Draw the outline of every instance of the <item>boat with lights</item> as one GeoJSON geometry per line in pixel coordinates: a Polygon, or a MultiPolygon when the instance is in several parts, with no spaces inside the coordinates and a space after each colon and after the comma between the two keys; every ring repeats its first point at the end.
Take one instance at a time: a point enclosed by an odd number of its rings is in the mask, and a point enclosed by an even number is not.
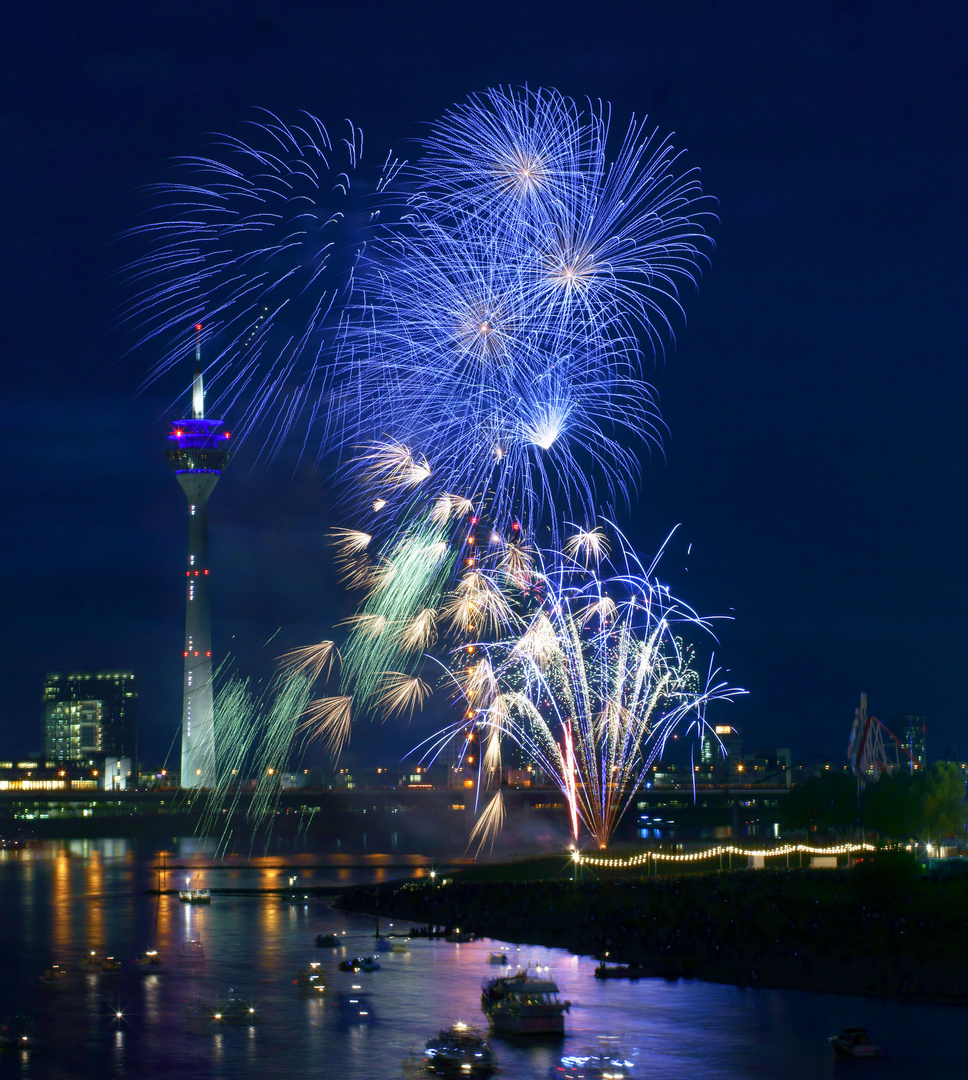
{"type": "Polygon", "coordinates": [[[601,1036],[597,1049],[587,1049],[579,1053],[562,1056],[552,1075],[555,1080],[626,1080],[633,1077],[633,1065],[619,1049],[617,1039],[609,1036],[601,1036]]]}
{"type": "Polygon", "coordinates": [[[211,891],[207,888],[190,888],[178,891],[179,900],[184,903],[195,904],[209,904],[211,901],[211,891]]]}
{"type": "Polygon", "coordinates": [[[873,1042],[870,1032],[866,1028],[858,1027],[850,1027],[844,1029],[840,1034],[828,1036],[828,1041],[838,1056],[850,1058],[879,1058],[884,1056],[884,1052],[881,1046],[873,1042]]]}
{"type": "Polygon", "coordinates": [[[526,969],[513,975],[485,979],[482,983],[482,1009],[497,1031],[514,1034],[558,1035],[564,1033],[564,1013],[570,1010],[570,1001],[560,1001],[558,985],[552,980],[531,975],[526,969]]]}
{"type": "Polygon", "coordinates": [[[18,1015],[5,1018],[0,1026],[0,1049],[24,1050],[33,1048],[37,1046],[37,1038],[33,1022],[28,1016],[18,1015]]]}
{"type": "Polygon", "coordinates": [[[319,997],[325,994],[326,989],[321,970],[320,962],[310,962],[307,967],[299,970],[293,980],[293,985],[295,985],[300,995],[310,997],[319,997]]]}
{"type": "Polygon", "coordinates": [[[335,994],[330,1003],[335,1012],[337,1021],[341,1025],[369,1024],[375,1022],[376,1017],[367,994],[354,987],[352,991],[348,993],[343,992],[335,994]]]}
{"type": "Polygon", "coordinates": [[[144,974],[158,973],[163,967],[163,963],[160,955],[156,949],[149,949],[140,954],[134,961],[135,966],[144,974]]]}
{"type": "Polygon", "coordinates": [[[70,983],[70,978],[68,969],[58,964],[52,964],[45,969],[39,977],[40,982],[46,987],[53,989],[66,989],[70,983]]]}
{"type": "Polygon", "coordinates": [[[480,1031],[462,1022],[458,1022],[444,1029],[426,1042],[423,1059],[425,1070],[439,1075],[488,1076],[497,1068],[497,1056],[480,1031]]]}
{"type": "Polygon", "coordinates": [[[339,962],[338,966],[341,971],[348,972],[372,972],[380,970],[381,966],[375,957],[370,956],[345,959],[339,962]]]}

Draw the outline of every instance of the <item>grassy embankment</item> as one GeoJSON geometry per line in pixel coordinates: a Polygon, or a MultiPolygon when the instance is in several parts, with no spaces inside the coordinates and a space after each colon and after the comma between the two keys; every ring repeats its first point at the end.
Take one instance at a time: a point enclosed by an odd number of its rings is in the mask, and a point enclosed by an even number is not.
{"type": "Polygon", "coordinates": [[[725,983],[968,1003],[964,974],[968,960],[968,881],[933,881],[919,875],[914,861],[894,859],[843,871],[754,870],[649,878],[627,872],[573,875],[573,865],[557,858],[498,866],[476,867],[449,874],[446,880],[397,882],[345,891],[337,907],[460,929],[504,941],[551,946],[642,968],[645,974],[668,978],[693,977],[725,983]]]}

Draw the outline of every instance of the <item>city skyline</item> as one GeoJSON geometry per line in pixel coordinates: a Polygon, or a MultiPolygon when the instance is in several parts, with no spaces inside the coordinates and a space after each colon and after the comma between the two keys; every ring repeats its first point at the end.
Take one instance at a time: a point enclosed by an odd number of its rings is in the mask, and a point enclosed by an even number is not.
{"type": "MultiPolygon", "coordinates": [[[[414,33],[393,71],[406,75],[431,59],[430,78],[388,96],[390,33],[378,25],[367,49],[349,24],[337,27],[356,45],[354,64],[320,90],[292,27],[317,28],[311,9],[299,9],[292,25],[258,20],[236,27],[207,59],[217,94],[198,76],[181,81],[170,111],[171,71],[189,71],[202,45],[179,44],[176,9],[156,26],[115,12],[111,34],[68,42],[39,24],[29,26],[44,82],[25,76],[32,97],[8,102],[24,161],[52,161],[36,130],[69,149],[84,193],[52,178],[28,192],[25,165],[3,182],[20,218],[4,293],[20,313],[8,319],[13,370],[5,408],[8,453],[5,560],[18,569],[11,596],[27,619],[1,670],[0,738],[14,740],[37,719],[44,672],[60,668],[131,668],[141,678],[144,754],[163,755],[179,724],[178,673],[169,660],[180,641],[178,511],[156,446],[186,387],[188,373],[133,396],[153,357],[141,351],[121,361],[129,340],[104,333],[120,297],[111,279],[131,252],[110,241],[139,219],[138,185],[163,179],[170,155],[204,151],[211,130],[234,130],[256,103],[288,114],[303,107],[335,121],[348,114],[365,129],[373,165],[456,98],[495,83],[529,81],[608,98],[624,112],[648,112],[685,147],[720,205],[711,266],[687,304],[689,319],[653,376],[667,429],[664,452],[644,461],[639,503],[621,522],[638,550],[649,554],[682,521],[662,574],[702,610],[734,617],[718,626],[717,659],[750,694],[722,715],[756,742],[831,754],[844,751],[859,691],[886,724],[896,714],[927,715],[930,758],[961,742],[959,613],[967,597],[958,572],[957,539],[964,531],[954,471],[965,453],[960,426],[959,243],[965,220],[954,193],[965,155],[949,80],[964,17],[950,4],[921,20],[909,4],[879,15],[860,6],[779,15],[748,3],[735,23],[722,13],[645,12],[630,22],[607,8],[582,42],[556,24],[543,50],[537,23],[521,22],[522,44],[459,66],[414,33]],[[73,109],[58,97],[57,68],[75,72],[85,125],[114,129],[117,145],[72,143],[73,109]],[[641,66],[613,32],[619,24],[643,52],[641,66]],[[134,81],[145,99],[137,110],[120,99],[134,81]],[[72,223],[65,234],[49,207],[64,206],[72,223]]],[[[291,457],[260,471],[243,445],[238,466],[221,484],[212,545],[220,570],[214,598],[216,652],[262,674],[284,650],[323,637],[353,606],[338,590],[324,537],[335,523],[330,467],[293,469],[291,457]]],[[[419,739],[403,727],[379,732],[402,752],[419,739]]],[[[199,41],[214,41],[215,23],[202,20],[199,41]]],[[[455,13],[438,33],[468,30],[455,13]]]]}

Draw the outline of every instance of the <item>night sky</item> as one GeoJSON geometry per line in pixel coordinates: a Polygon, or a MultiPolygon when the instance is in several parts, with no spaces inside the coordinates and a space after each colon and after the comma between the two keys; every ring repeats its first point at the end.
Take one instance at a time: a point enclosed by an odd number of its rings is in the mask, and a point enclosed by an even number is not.
{"type": "MultiPolygon", "coordinates": [[[[634,110],[674,136],[719,202],[713,259],[652,376],[667,429],[663,450],[644,462],[640,497],[621,523],[637,549],[648,555],[681,522],[661,574],[697,611],[734,617],[717,625],[717,659],[750,694],[716,715],[743,728],[745,747],[791,745],[796,761],[816,752],[842,758],[858,693],[885,722],[900,711],[927,714],[929,756],[940,757],[952,743],[968,757],[965,697],[968,514],[962,477],[966,457],[965,296],[968,6],[863,0],[596,3],[250,3],[98,3],[90,5],[19,5],[2,43],[2,129],[3,489],[4,646],[0,666],[0,757],[41,747],[41,686],[48,669],[131,667],[142,680],[142,761],[160,764],[180,725],[185,501],[161,455],[187,371],[138,392],[153,356],[116,329],[120,270],[137,251],[117,240],[149,206],[142,186],[164,179],[172,156],[205,152],[212,132],[235,130],[260,105],[288,119],[304,108],[334,126],[348,116],[365,131],[368,161],[411,154],[422,125],[474,90],[503,83],[543,85],[611,101],[619,128],[634,110]]],[[[324,637],[345,611],[325,541],[336,495],[325,469],[257,468],[243,446],[211,499],[214,639],[247,673],[264,677],[281,650],[324,637]]],[[[360,758],[394,760],[417,736],[398,726],[355,736],[360,758]]]]}

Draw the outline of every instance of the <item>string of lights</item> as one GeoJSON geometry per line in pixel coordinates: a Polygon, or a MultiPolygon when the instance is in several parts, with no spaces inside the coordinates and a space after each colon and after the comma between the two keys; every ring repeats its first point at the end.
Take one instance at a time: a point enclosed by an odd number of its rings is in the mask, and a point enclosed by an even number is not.
{"type": "Polygon", "coordinates": [[[587,856],[576,850],[572,852],[572,859],[576,864],[613,869],[627,869],[648,864],[650,860],[672,862],[693,862],[727,855],[773,857],[799,853],[815,855],[842,855],[860,851],[875,851],[875,845],[865,843],[819,847],[803,844],[790,844],[770,849],[746,849],[730,845],[723,845],[695,852],[683,853],[646,852],[628,859],[604,858],[587,856]]]}

